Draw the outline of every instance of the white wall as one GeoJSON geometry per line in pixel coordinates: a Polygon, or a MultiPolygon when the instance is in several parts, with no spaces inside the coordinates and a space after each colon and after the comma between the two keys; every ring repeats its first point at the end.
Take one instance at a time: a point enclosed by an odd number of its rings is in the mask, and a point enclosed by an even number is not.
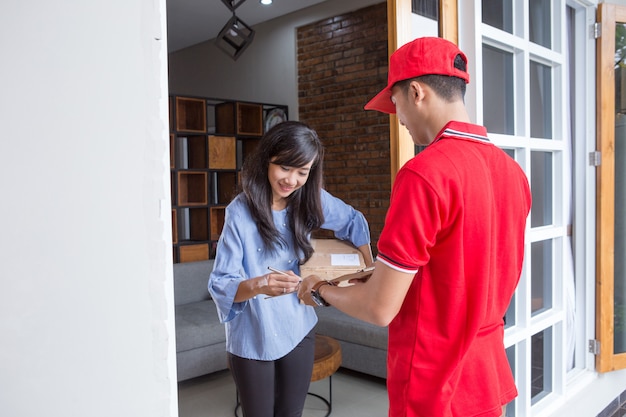
{"type": "Polygon", "coordinates": [[[177,416],[174,335],[166,98],[167,92],[165,39],[155,40],[165,35],[165,0],[112,0],[105,2],[52,2],[48,0],[3,0],[0,4],[0,184],[2,196],[0,212],[0,415],[13,417],[28,416],[177,416]]]}
{"type": "Polygon", "coordinates": [[[287,104],[289,108],[289,118],[295,121],[298,117],[298,98],[296,44],[296,29],[300,26],[383,2],[382,0],[329,0],[297,12],[254,26],[255,34],[253,42],[235,62],[215,45],[212,40],[169,54],[169,81],[171,94],[203,96],[278,104],[287,104]]]}

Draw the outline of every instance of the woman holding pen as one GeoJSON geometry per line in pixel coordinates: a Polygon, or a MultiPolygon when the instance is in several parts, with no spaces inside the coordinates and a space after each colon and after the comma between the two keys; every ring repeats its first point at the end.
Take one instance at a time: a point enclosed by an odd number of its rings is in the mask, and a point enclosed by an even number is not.
{"type": "Polygon", "coordinates": [[[314,357],[314,327],[318,319],[313,308],[300,303],[297,294],[301,264],[308,260],[314,251],[310,243],[310,233],[319,228],[333,230],[337,238],[349,241],[360,250],[367,266],[372,264],[369,227],[364,215],[323,189],[323,147],[315,131],[301,122],[283,122],[270,129],[262,138],[254,153],[245,161],[242,173],[243,191],[227,206],[224,227],[218,243],[214,267],[209,279],[208,287],[226,331],[226,346],[230,368],[239,393],[243,412],[246,417],[292,417],[301,416],[310,381],[314,357]]]}

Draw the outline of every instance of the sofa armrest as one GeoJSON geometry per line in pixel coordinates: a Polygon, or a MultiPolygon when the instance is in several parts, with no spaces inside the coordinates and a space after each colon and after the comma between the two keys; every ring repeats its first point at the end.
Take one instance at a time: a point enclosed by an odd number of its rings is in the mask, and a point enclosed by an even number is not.
{"type": "Polygon", "coordinates": [[[174,293],[175,305],[181,305],[210,299],[210,295],[207,288],[209,276],[213,268],[213,259],[207,261],[178,263],[173,266],[174,293]]]}

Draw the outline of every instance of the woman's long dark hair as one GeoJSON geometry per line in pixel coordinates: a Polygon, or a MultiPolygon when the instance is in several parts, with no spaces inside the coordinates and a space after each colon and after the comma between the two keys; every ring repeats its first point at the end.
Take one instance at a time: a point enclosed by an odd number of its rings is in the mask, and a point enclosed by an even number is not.
{"type": "Polygon", "coordinates": [[[323,184],[323,148],[317,133],[303,122],[287,121],[274,126],[263,136],[254,152],[245,160],[242,172],[242,186],[252,217],[256,220],[258,229],[266,248],[271,251],[276,249],[276,245],[287,245],[275,226],[272,213],[272,190],[268,177],[268,170],[270,161],[277,165],[299,168],[313,161],[308,178],[304,186],[293,192],[288,198],[287,206],[289,223],[292,231],[297,252],[304,255],[300,262],[305,262],[311,257],[313,250],[309,240],[310,233],[321,226],[324,221],[321,199],[321,191],[323,184]]]}

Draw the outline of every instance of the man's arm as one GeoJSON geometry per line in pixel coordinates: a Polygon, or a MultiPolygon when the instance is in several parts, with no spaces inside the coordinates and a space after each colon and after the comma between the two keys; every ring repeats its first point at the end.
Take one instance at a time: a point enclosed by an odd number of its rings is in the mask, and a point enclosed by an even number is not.
{"type": "MultiPolygon", "coordinates": [[[[415,274],[397,271],[378,261],[375,264],[375,270],[369,279],[365,282],[343,287],[324,285],[319,288],[319,293],[326,302],[352,317],[380,326],[387,326],[397,314],[401,307],[415,274]]],[[[314,274],[303,279],[298,292],[298,297],[309,305],[315,305],[310,296],[313,285],[322,279],[314,274]]]]}

